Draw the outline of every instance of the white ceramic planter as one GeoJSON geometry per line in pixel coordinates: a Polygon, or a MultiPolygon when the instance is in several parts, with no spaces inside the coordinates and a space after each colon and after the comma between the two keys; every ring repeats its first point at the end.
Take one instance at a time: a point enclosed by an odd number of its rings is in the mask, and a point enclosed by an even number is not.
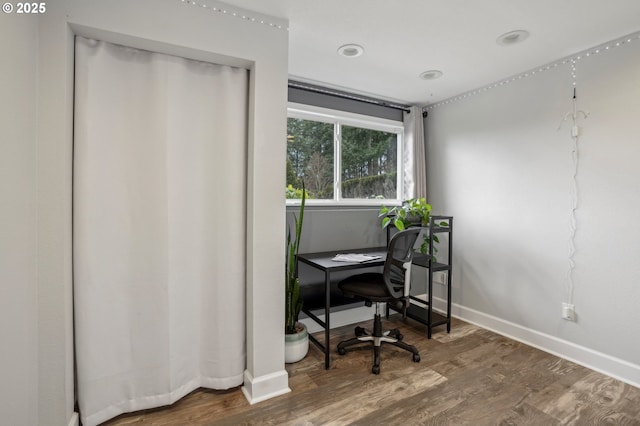
{"type": "Polygon", "coordinates": [[[285,363],[294,363],[299,361],[305,357],[308,351],[309,345],[309,340],[307,328],[303,323],[297,323],[304,328],[301,332],[294,334],[285,334],[285,363]]]}

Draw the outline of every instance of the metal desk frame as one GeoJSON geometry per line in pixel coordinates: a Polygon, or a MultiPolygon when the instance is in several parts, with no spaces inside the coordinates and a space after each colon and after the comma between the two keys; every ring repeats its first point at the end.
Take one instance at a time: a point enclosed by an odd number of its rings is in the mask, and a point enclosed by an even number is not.
{"type": "Polygon", "coordinates": [[[314,321],[324,328],[324,344],[309,333],[310,340],[321,350],[325,353],[325,369],[329,369],[330,365],[330,314],[331,302],[330,298],[331,288],[331,273],[339,271],[352,270],[381,266],[383,266],[386,259],[387,247],[379,247],[375,248],[354,249],[316,253],[298,254],[298,261],[324,272],[325,276],[324,291],[325,289],[325,318],[324,322],[309,310],[303,307],[302,311],[314,321]],[[377,255],[382,257],[375,260],[363,262],[339,262],[331,260],[337,253],[357,253],[377,255]]]}

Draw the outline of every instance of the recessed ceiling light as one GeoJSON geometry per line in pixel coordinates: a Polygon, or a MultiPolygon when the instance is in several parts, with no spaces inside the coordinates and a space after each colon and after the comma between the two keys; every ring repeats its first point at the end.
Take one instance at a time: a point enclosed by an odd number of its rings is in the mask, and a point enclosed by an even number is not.
{"type": "Polygon", "coordinates": [[[356,57],[360,56],[364,53],[364,49],[362,46],[355,44],[347,44],[338,48],[338,54],[345,57],[356,57]]]}
{"type": "Polygon", "coordinates": [[[511,31],[501,35],[496,39],[496,43],[503,46],[507,46],[519,43],[525,40],[529,37],[529,32],[525,30],[514,30],[516,31],[511,31]]]}
{"type": "Polygon", "coordinates": [[[443,75],[443,72],[439,70],[429,70],[420,74],[419,77],[420,78],[424,80],[433,80],[439,78],[443,75]]]}

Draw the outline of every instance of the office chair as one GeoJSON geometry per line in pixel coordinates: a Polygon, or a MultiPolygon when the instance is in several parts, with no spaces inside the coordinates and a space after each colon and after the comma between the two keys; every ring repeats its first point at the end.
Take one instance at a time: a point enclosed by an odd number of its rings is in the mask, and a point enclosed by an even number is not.
{"type": "Polygon", "coordinates": [[[401,302],[405,309],[409,302],[408,297],[408,288],[409,270],[413,253],[413,247],[420,232],[420,228],[411,228],[397,233],[390,240],[387,252],[387,256],[382,273],[365,273],[352,276],[340,282],[338,286],[345,296],[364,299],[367,306],[376,305],[373,327],[373,331],[370,335],[364,328],[356,327],[355,332],[356,337],[340,342],[337,346],[338,354],[343,355],[347,352],[347,348],[361,343],[372,344],[374,356],[373,374],[380,374],[380,348],[382,343],[388,343],[413,353],[413,362],[420,362],[420,355],[416,348],[403,342],[403,337],[399,330],[395,329],[383,332],[379,307],[380,302],[393,303],[401,302]]]}

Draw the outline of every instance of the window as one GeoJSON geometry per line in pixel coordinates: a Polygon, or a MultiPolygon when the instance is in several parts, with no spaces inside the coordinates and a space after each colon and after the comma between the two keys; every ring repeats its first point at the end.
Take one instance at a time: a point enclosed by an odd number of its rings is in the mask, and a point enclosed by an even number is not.
{"type": "Polygon", "coordinates": [[[402,156],[403,128],[400,122],[305,106],[289,107],[287,129],[287,201],[300,198],[303,181],[306,190],[309,204],[375,205],[400,203],[402,191],[402,169],[401,162],[402,156]]]}

